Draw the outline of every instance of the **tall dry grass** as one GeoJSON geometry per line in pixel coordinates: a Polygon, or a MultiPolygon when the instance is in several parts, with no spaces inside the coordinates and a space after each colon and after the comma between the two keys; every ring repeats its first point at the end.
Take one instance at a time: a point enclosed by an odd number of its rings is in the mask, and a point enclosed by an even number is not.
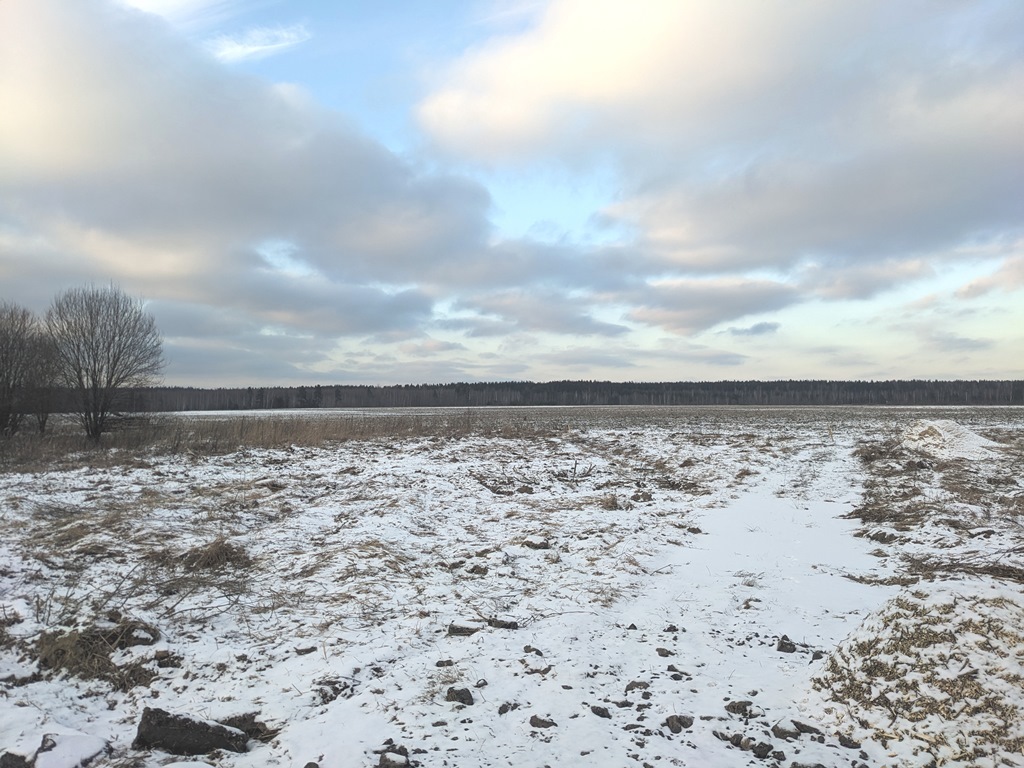
{"type": "Polygon", "coordinates": [[[0,440],[0,471],[32,471],[55,466],[94,466],[127,464],[157,455],[209,456],[230,453],[238,450],[320,446],[343,441],[406,438],[456,439],[475,435],[513,437],[546,436],[564,427],[546,420],[531,421],[516,413],[466,409],[438,410],[428,412],[320,412],[276,414],[272,412],[240,412],[236,414],[174,414],[126,419],[118,423],[96,444],[86,438],[77,423],[69,417],[53,419],[51,429],[44,435],[24,433],[0,440]]]}

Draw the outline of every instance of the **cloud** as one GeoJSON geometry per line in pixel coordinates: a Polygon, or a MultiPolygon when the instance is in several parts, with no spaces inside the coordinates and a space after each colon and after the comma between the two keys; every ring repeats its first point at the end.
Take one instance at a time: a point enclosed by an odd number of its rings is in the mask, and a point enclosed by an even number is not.
{"type": "Polygon", "coordinates": [[[723,322],[783,308],[801,300],[798,292],[792,286],[776,281],[723,278],[696,280],[668,280],[647,286],[633,295],[632,308],[628,316],[632,321],[663,328],[674,333],[689,334],[705,330],[723,322]]]}
{"type": "Polygon", "coordinates": [[[205,27],[225,20],[236,14],[247,0],[117,0],[121,5],[160,16],[172,23],[189,29],[205,27]]]}
{"type": "Polygon", "coordinates": [[[924,259],[901,260],[891,259],[884,262],[847,265],[808,264],[801,272],[801,285],[820,297],[828,299],[868,299],[878,294],[934,275],[935,271],[932,265],[924,259]]]}
{"type": "Polygon", "coordinates": [[[325,112],[296,88],[268,84],[224,69],[179,38],[159,19],[93,2],[71,3],[15,1],[0,3],[0,99],[6,106],[0,129],[0,231],[33,233],[46,257],[33,265],[35,275],[55,270],[76,280],[119,278],[127,289],[162,299],[196,299],[247,310],[266,321],[292,325],[308,323],[315,333],[347,334],[390,330],[430,314],[431,299],[418,287],[438,273],[472,261],[487,246],[489,194],[479,185],[461,177],[423,172],[350,127],[338,114],[325,112]],[[259,249],[269,240],[287,241],[317,279],[299,281],[286,274],[270,273],[259,249]]]}
{"type": "Polygon", "coordinates": [[[777,322],[760,322],[745,328],[732,327],[727,330],[731,335],[738,336],[757,336],[773,334],[780,328],[781,324],[777,322]]]}
{"type": "Polygon", "coordinates": [[[463,311],[468,310],[484,317],[489,316],[497,318],[506,332],[521,330],[542,331],[570,335],[591,335],[616,336],[627,332],[628,328],[624,325],[597,320],[590,313],[590,303],[581,298],[572,298],[560,293],[513,289],[459,300],[455,308],[463,311]]]}
{"type": "Polygon", "coordinates": [[[435,357],[444,355],[446,353],[465,350],[466,348],[464,344],[453,342],[448,342],[435,339],[428,339],[421,341],[413,342],[401,345],[400,349],[402,353],[415,357],[435,357]]]}
{"type": "MultiPolygon", "coordinates": [[[[304,25],[257,27],[221,40],[221,61],[203,47],[224,20],[255,8],[248,0],[0,0],[0,280],[7,295],[42,310],[56,291],[82,282],[114,280],[149,301],[168,339],[178,382],[223,359],[224,379],[330,377],[371,381],[558,375],[558,363],[660,379],[681,359],[692,373],[757,362],[731,350],[697,347],[691,338],[717,328],[720,340],[773,333],[780,325],[773,313],[795,305],[856,305],[865,315],[888,290],[918,283],[931,294],[950,269],[965,275],[959,299],[995,298],[1024,284],[1019,254],[1020,222],[1024,71],[1018,48],[1022,6],[996,0],[928,7],[885,3],[827,4],[786,0],[704,4],[651,1],[639,9],[610,0],[555,0],[541,5],[499,2],[497,19],[460,25],[459,41],[477,35],[465,54],[440,69],[415,113],[429,140],[400,156],[301,87],[260,79],[226,63],[289,49],[323,28],[324,15],[304,25]],[[494,178],[521,172],[576,191],[592,181],[595,162],[609,198],[590,218],[613,237],[508,238],[495,229],[494,178]]],[[[987,348],[979,325],[966,329],[936,312],[931,341],[972,355],[987,348]]],[[[559,220],[557,193],[536,203],[544,219],[559,220]]],[[[290,76],[300,73],[298,58],[283,60],[290,76]]]]}
{"type": "Polygon", "coordinates": [[[207,47],[218,60],[228,63],[233,63],[249,59],[258,59],[283,52],[310,39],[311,34],[304,24],[299,23],[284,27],[257,27],[249,28],[239,36],[220,35],[208,41],[207,47]]]}
{"type": "Polygon", "coordinates": [[[971,352],[988,349],[993,346],[991,340],[965,337],[956,333],[923,328],[918,330],[918,335],[922,342],[934,349],[943,352],[971,352]]]}
{"type": "MultiPolygon", "coordinates": [[[[1024,198],[1024,146],[1018,138],[1024,130],[1024,61],[1018,56],[1024,5],[1001,0],[936,7],[879,2],[831,4],[777,0],[696,4],[668,1],[644,3],[643,12],[613,0],[553,0],[531,28],[470,49],[448,69],[418,107],[421,126],[449,153],[500,166],[553,161],[572,167],[611,157],[622,176],[621,193],[606,206],[602,216],[639,233],[637,245],[674,269],[694,274],[799,268],[807,263],[845,270],[868,262],[918,261],[965,242],[996,240],[1007,232],[1022,232],[1017,201],[1024,198]]],[[[868,294],[877,289],[834,282],[833,298],[868,294]]]]}
{"type": "Polygon", "coordinates": [[[1024,256],[1013,256],[1005,259],[997,270],[991,274],[973,281],[957,290],[956,297],[962,299],[975,299],[996,290],[1008,292],[1024,289],[1024,256]]]}

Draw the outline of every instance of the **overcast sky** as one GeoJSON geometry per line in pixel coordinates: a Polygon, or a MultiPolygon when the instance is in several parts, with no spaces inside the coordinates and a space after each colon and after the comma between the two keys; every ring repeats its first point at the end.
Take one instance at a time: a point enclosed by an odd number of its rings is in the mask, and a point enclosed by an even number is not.
{"type": "Polygon", "coordinates": [[[1024,2],[1002,1],[602,0],[393,0],[0,0],[0,297],[43,312],[55,294],[74,285],[114,283],[145,300],[165,336],[166,383],[200,385],[400,383],[525,379],[697,380],[754,379],[1024,378],[1024,2]]]}

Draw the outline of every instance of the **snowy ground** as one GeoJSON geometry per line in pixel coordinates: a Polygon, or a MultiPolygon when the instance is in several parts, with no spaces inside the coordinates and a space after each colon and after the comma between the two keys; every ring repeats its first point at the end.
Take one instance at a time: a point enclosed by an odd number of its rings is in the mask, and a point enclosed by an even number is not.
{"type": "Polygon", "coordinates": [[[219,766],[459,766],[827,766],[1024,765],[1024,476],[1024,409],[510,409],[486,417],[516,421],[515,437],[439,434],[343,442],[320,448],[248,449],[225,455],[134,455],[0,476],[0,751],[32,756],[46,734],[56,734],[54,750],[40,753],[35,766],[63,768],[109,744],[92,766],[160,766],[188,760],[219,766]],[[244,714],[265,727],[246,752],[186,758],[131,747],[146,706],[220,722],[244,714]],[[105,641],[100,659],[75,654],[105,641]]]}

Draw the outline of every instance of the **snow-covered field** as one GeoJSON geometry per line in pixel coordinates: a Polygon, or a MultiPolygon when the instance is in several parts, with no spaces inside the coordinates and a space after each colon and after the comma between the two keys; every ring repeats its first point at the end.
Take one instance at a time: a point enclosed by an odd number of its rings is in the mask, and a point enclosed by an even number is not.
{"type": "Polygon", "coordinates": [[[0,473],[0,753],[3,767],[34,761],[37,768],[70,768],[86,757],[93,766],[416,766],[1024,766],[1024,409],[621,409],[512,409],[472,415],[486,429],[345,441],[318,447],[247,448],[222,455],[88,455],[47,468],[0,473]],[[131,746],[146,707],[241,727],[250,735],[248,750],[186,757],[131,746]]]}

